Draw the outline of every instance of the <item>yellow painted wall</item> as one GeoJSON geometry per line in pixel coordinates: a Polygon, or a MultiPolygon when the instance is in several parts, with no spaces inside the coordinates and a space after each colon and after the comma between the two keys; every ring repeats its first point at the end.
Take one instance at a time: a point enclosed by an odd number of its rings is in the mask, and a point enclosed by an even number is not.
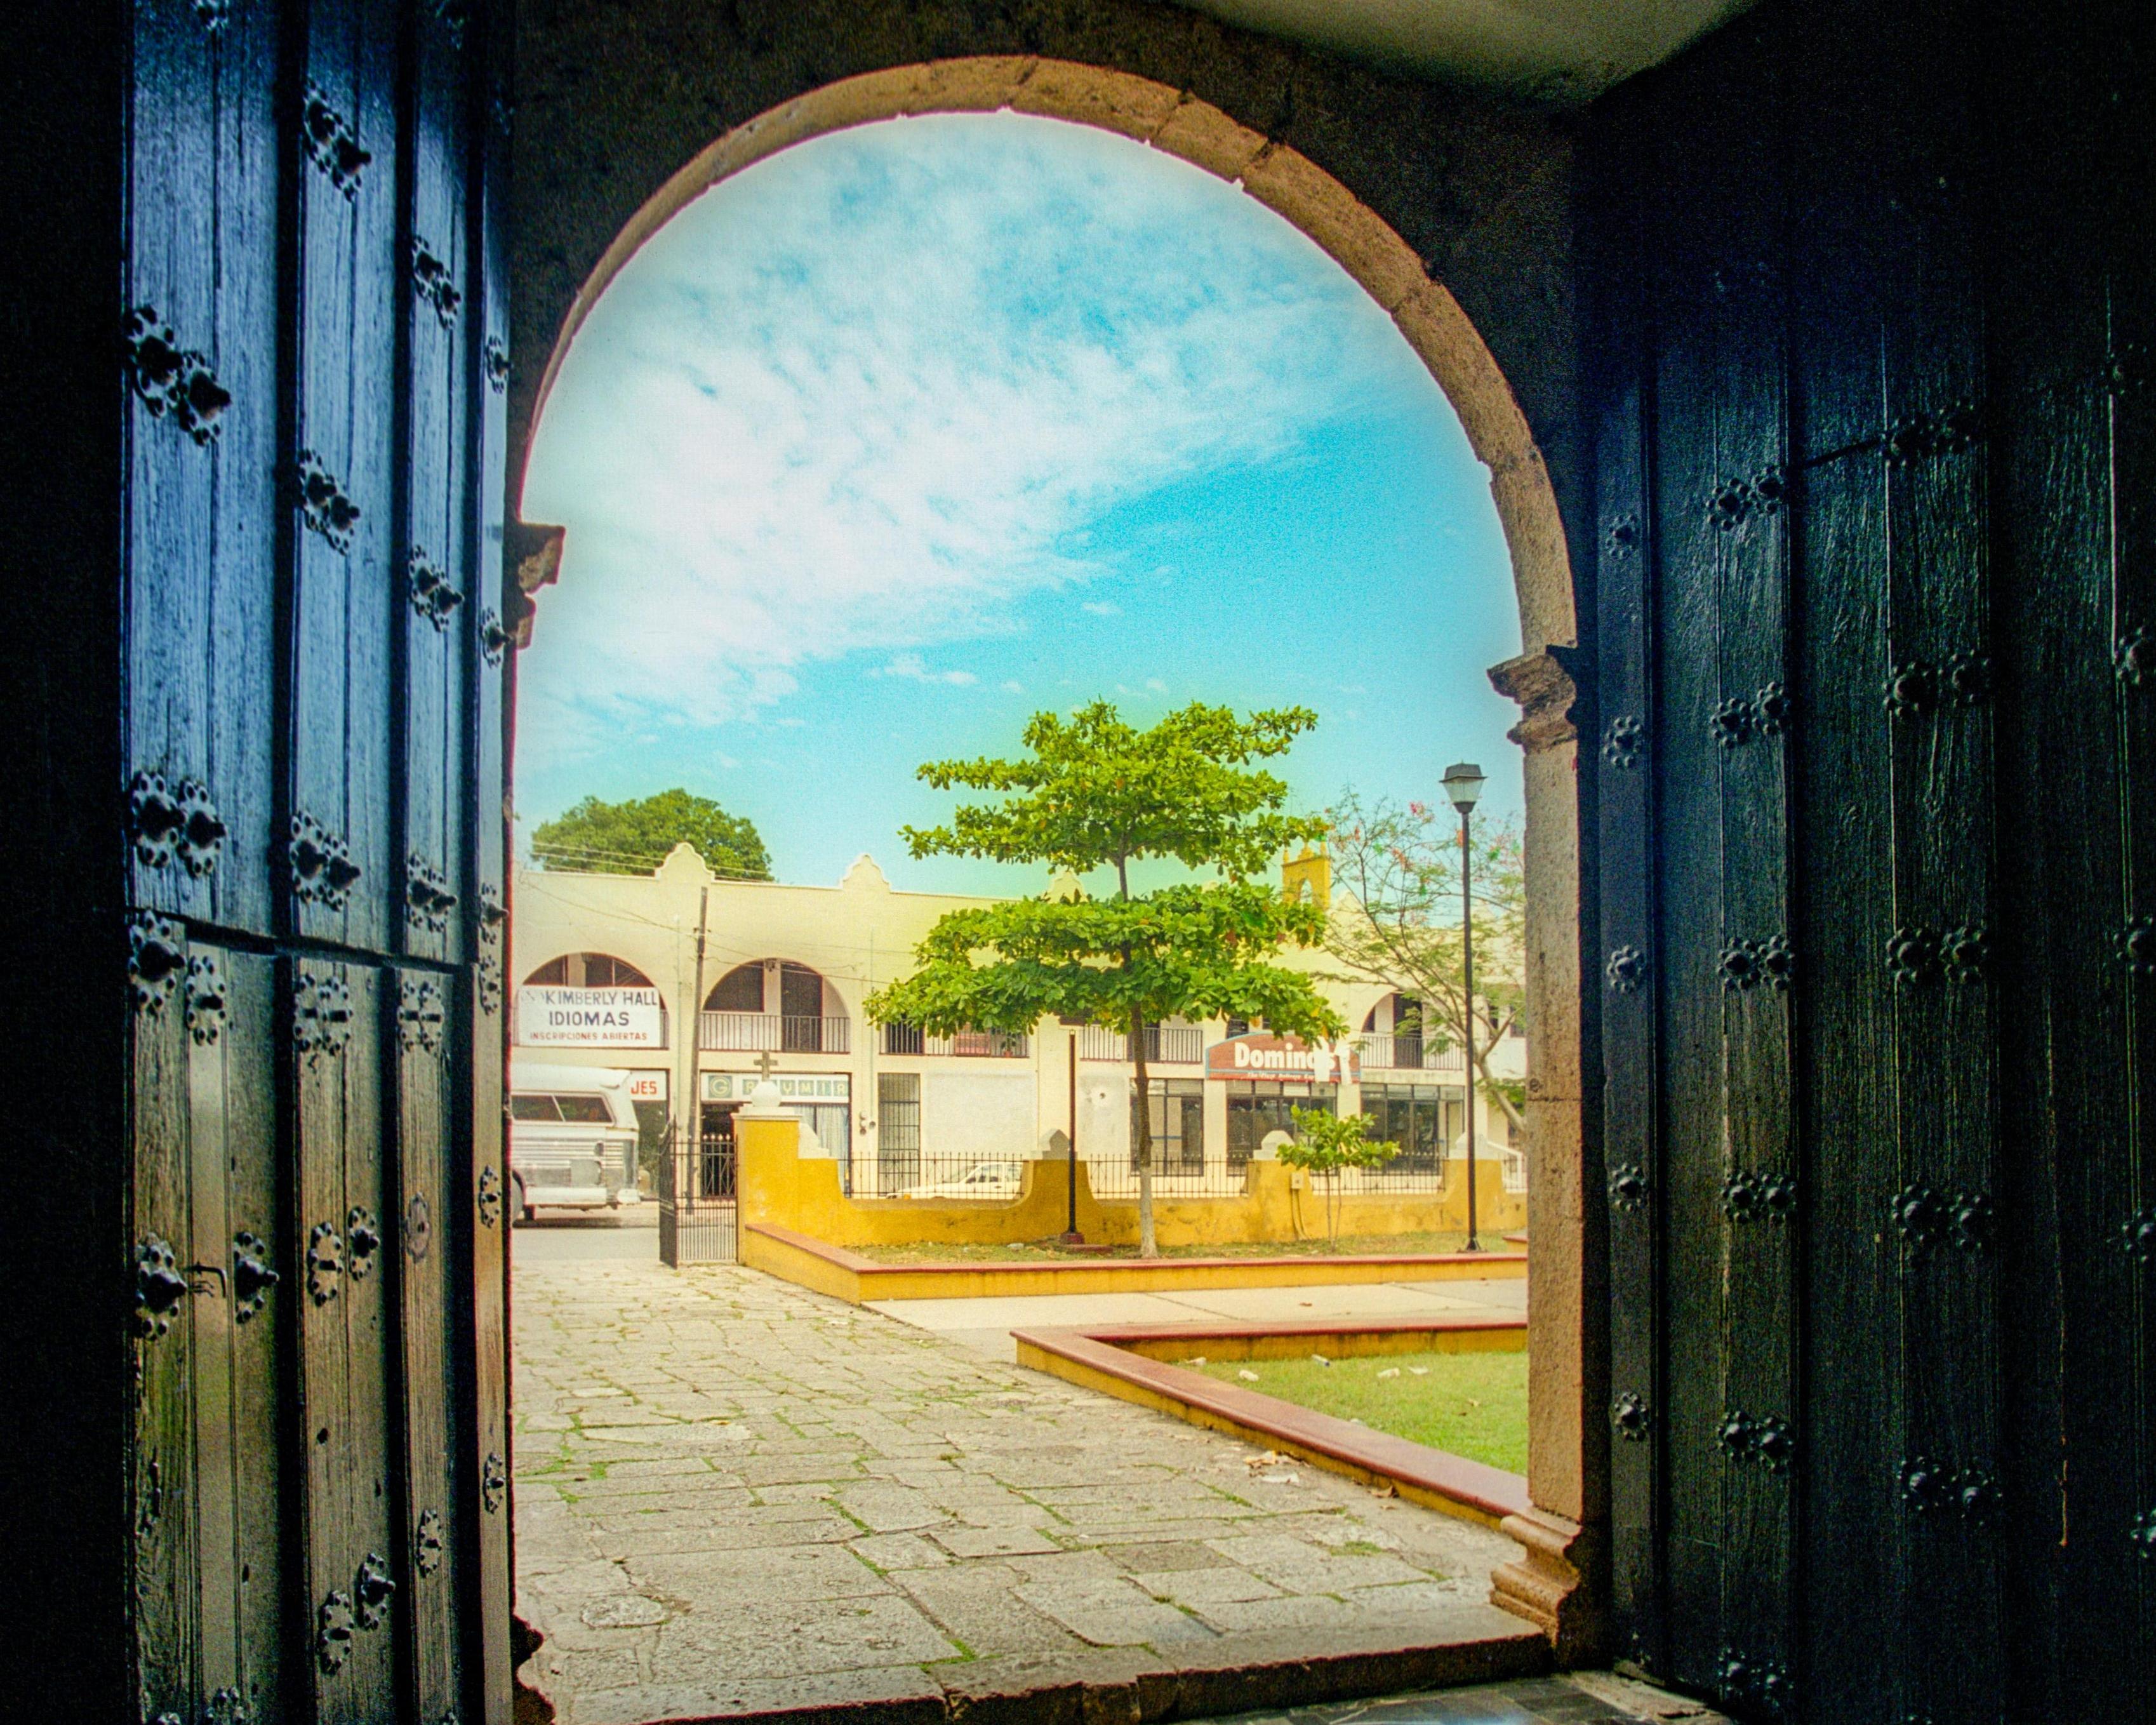
{"type": "MultiPolygon", "coordinates": [[[[841,1247],[933,1244],[1014,1244],[1040,1240],[1060,1234],[1066,1226],[1068,1163],[1041,1160],[1025,1163],[1018,1199],[1003,1204],[964,1200],[853,1199],[844,1195],[835,1160],[798,1155],[799,1128],[794,1117],[762,1119],[737,1116],[739,1221],[775,1224],[841,1247]]],[[[1210,1199],[1155,1198],[1155,1234],[1163,1248],[1290,1242],[1326,1235],[1322,1184],[1275,1161],[1254,1160],[1247,1167],[1241,1195],[1210,1199]]],[[[1389,1235],[1466,1228],[1465,1183],[1442,1193],[1351,1194],[1340,1199],[1337,1227],[1342,1235],[1389,1235]]],[[[1136,1199],[1101,1200],[1091,1194],[1082,1160],[1078,1166],[1078,1226],[1089,1242],[1134,1245],[1138,1236],[1136,1199]]],[[[1494,1245],[1503,1230],[1525,1225],[1525,1195],[1506,1193],[1497,1162],[1478,1162],[1478,1226],[1494,1245]]]]}

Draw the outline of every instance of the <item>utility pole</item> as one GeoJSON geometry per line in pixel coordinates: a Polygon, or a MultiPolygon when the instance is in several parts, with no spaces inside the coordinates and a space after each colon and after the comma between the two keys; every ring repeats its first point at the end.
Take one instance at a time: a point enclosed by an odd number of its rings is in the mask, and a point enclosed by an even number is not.
{"type": "Polygon", "coordinates": [[[696,1173],[696,1195],[701,1196],[703,1168],[701,1083],[701,1026],[707,935],[708,886],[701,888],[696,949],[694,987],[687,1014],[689,1055],[687,1092],[685,1106],[690,1111],[687,1118],[693,1127],[692,1145],[696,1173]]]}

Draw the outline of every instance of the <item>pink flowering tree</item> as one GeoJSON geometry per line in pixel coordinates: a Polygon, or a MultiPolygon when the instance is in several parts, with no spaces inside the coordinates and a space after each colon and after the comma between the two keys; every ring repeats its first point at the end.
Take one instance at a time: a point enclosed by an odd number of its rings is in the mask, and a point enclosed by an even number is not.
{"type": "Polygon", "coordinates": [[[1475,999],[1469,1002],[1463,989],[1458,819],[1450,807],[1381,799],[1367,803],[1351,788],[1327,813],[1336,898],[1327,919],[1326,947],[1349,978],[1380,984],[1420,1001],[1424,1041],[1441,1050],[1463,1045],[1471,1019],[1474,1026],[1475,1083],[1518,1133],[1522,1128],[1523,1086],[1492,1076],[1489,1051],[1524,1011],[1525,891],[1521,834],[1516,824],[1484,819],[1475,823],[1474,904],[1476,965],[1475,999]]]}

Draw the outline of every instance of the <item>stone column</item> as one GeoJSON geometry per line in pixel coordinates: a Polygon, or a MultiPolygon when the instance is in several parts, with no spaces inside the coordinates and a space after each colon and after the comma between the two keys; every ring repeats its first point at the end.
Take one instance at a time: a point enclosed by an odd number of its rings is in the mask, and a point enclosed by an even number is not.
{"type": "Polygon", "coordinates": [[[1608,1425],[1599,1412],[1606,1400],[1604,1346],[1598,1319],[1607,1292],[1599,1190],[1589,1191],[1583,1127],[1578,748],[1573,716],[1574,649],[1550,649],[1506,662],[1489,672],[1495,687],[1522,705],[1522,721],[1509,735],[1525,751],[1528,1087],[1524,1147],[1529,1166],[1529,1492],[1534,1508],[1504,1521],[1503,1529],[1527,1548],[1523,1561],[1502,1567],[1493,1577],[1492,1602],[1537,1624],[1549,1634],[1560,1663],[1577,1664],[1600,1657],[1607,1635],[1608,1425]]]}

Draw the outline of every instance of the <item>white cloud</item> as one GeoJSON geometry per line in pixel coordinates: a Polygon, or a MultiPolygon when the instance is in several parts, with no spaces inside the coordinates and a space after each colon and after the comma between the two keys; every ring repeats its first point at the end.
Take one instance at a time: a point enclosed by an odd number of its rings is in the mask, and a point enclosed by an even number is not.
{"type": "Polygon", "coordinates": [[[756,716],[794,691],[796,667],[861,650],[888,653],[1006,631],[1024,595],[1114,572],[1086,548],[1086,531],[1108,506],[1195,473],[1282,454],[1318,424],[1353,413],[1383,343],[1399,341],[1384,316],[1301,234],[1199,170],[1103,132],[1016,116],[971,116],[862,127],[788,150],[715,187],[643,249],[601,300],[567,357],[536,438],[522,513],[569,527],[562,583],[548,593],[519,679],[531,745],[575,731],[609,740],[756,716]]]}
{"type": "Polygon", "coordinates": [[[975,684],[978,679],[974,673],[963,670],[930,670],[918,653],[903,653],[894,656],[882,666],[871,668],[868,675],[921,682],[962,686],[975,684]]]}
{"type": "Polygon", "coordinates": [[[1103,618],[1113,618],[1122,614],[1122,608],[1112,601],[1086,601],[1081,603],[1080,609],[1089,614],[1103,618]]]}
{"type": "Polygon", "coordinates": [[[1014,694],[1022,694],[1025,691],[1023,684],[1015,679],[1007,679],[1000,685],[1004,691],[1014,694]]]}
{"type": "Polygon", "coordinates": [[[1163,680],[1156,677],[1147,679],[1144,686],[1150,691],[1165,694],[1168,691],[1168,684],[1163,680]]]}

